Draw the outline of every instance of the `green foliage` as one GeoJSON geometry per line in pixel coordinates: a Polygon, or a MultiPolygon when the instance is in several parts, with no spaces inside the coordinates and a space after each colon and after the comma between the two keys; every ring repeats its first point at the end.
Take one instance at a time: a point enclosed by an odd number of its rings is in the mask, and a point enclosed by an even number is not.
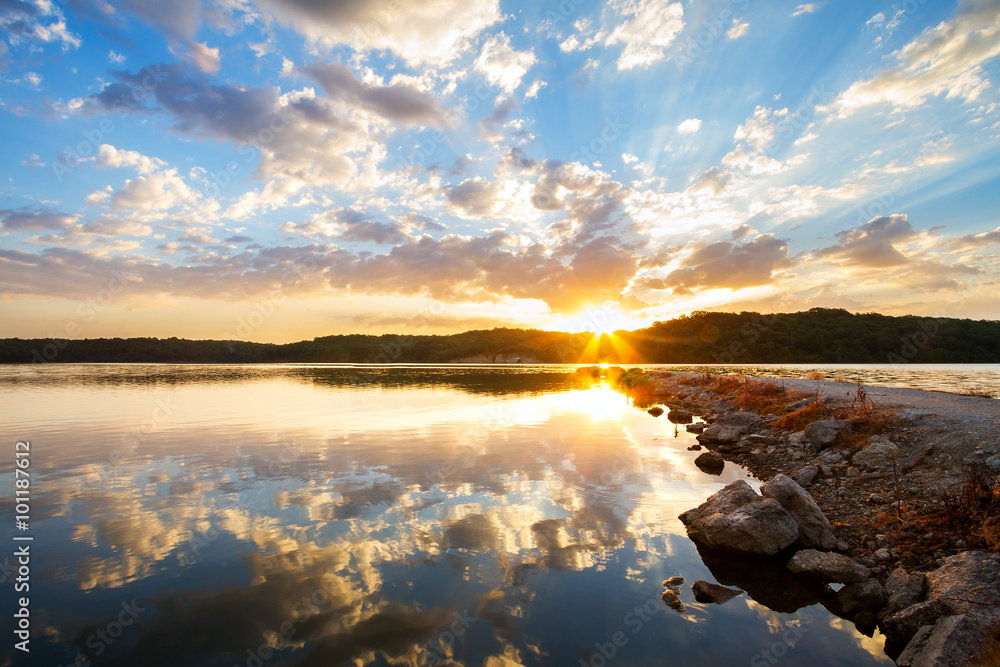
{"type": "Polygon", "coordinates": [[[617,332],[615,341],[606,335],[593,344],[592,334],[499,328],[449,335],[334,335],[282,345],[243,342],[149,338],[72,340],[0,339],[0,363],[61,362],[175,362],[208,363],[297,362],[355,363],[486,363],[502,360],[553,363],[691,363],[713,364],[774,363],[1000,363],[1000,322],[911,316],[893,317],[873,313],[853,314],[845,310],[815,308],[804,312],[780,314],[697,312],[632,332],[617,332]]]}

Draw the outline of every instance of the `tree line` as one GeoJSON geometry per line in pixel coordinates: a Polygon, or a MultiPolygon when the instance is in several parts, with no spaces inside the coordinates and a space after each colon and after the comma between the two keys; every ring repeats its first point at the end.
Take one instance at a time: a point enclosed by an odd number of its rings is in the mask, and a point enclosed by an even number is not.
{"type": "Polygon", "coordinates": [[[700,311],[629,332],[621,331],[608,335],[502,328],[472,331],[451,335],[334,335],[286,344],[257,343],[234,340],[191,340],[175,338],[27,339],[0,339],[0,363],[64,362],[209,363],[513,363],[690,363],[713,364],[762,363],[1000,363],[1000,321],[852,313],[842,309],[814,308],[804,312],[771,314],[708,312],[700,311]]]}

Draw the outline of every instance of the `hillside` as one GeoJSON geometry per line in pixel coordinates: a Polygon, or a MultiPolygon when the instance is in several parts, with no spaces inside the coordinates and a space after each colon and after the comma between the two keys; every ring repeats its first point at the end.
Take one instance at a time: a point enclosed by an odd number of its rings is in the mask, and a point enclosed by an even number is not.
{"type": "Polygon", "coordinates": [[[631,332],[621,332],[594,341],[592,334],[499,328],[448,335],[333,335],[287,344],[272,344],[228,341],[144,338],[67,340],[0,338],[0,363],[62,362],[317,363],[444,363],[448,362],[649,363],[1000,363],[1000,322],[911,316],[893,317],[875,313],[853,314],[845,310],[817,308],[802,312],[777,314],[697,312],[631,332]]]}

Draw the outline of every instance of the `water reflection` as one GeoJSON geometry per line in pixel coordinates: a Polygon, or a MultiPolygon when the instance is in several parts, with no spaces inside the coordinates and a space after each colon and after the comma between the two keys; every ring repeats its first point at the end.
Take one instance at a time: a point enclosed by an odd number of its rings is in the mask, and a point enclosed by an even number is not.
{"type": "MultiPolygon", "coordinates": [[[[850,628],[830,626],[828,613],[810,597],[787,602],[762,582],[746,577],[746,569],[699,556],[675,516],[745,472],[729,463],[719,478],[694,467],[690,435],[637,409],[605,385],[581,389],[565,376],[499,373],[493,392],[488,371],[386,370],[362,381],[353,369],[268,369],[78,367],[67,377],[18,369],[0,379],[5,431],[32,440],[35,496],[32,525],[39,554],[31,605],[38,622],[30,661],[11,653],[11,664],[69,664],[81,656],[92,664],[197,665],[447,664],[452,665],[589,664],[597,643],[626,630],[630,641],[616,650],[622,664],[661,664],[666,641],[677,664],[725,664],[749,661],[767,627],[753,600],[815,630],[795,653],[817,664],[873,664],[850,628]],[[685,614],[669,611],[659,602],[660,580],[676,574],[743,586],[749,596],[709,610],[684,591],[685,614]],[[140,610],[133,624],[111,637],[122,603],[140,610]],[[634,610],[653,599],[660,606],[636,631],[634,610]],[[720,631],[732,641],[714,641],[720,631]]],[[[9,504],[2,509],[6,525],[13,523],[9,504]]]]}

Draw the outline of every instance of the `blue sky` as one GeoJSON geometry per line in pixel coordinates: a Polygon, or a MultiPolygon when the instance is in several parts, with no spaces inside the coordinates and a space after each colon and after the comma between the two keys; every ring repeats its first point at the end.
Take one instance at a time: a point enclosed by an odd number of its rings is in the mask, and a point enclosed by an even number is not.
{"type": "Polygon", "coordinates": [[[220,0],[162,3],[1,0],[0,5],[0,107],[3,147],[0,204],[0,335],[21,337],[170,336],[285,341],[335,333],[401,331],[439,333],[504,325],[576,330],[631,328],[696,310],[794,311],[813,307],[997,319],[1000,176],[1000,2],[610,2],[518,3],[474,0],[336,2],[220,0]]]}

